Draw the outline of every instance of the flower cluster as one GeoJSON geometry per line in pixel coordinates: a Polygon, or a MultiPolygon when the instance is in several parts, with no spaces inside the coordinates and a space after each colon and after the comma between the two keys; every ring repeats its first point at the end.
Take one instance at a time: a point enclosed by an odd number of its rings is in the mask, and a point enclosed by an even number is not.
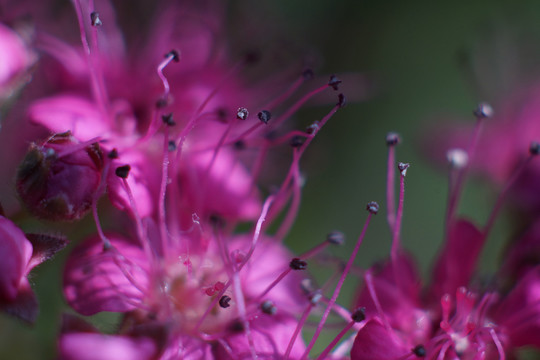
{"type": "MultiPolygon", "coordinates": [[[[487,286],[474,277],[480,256],[507,197],[517,189],[531,198],[536,195],[535,157],[540,153],[539,143],[516,136],[508,162],[490,162],[478,143],[501,140],[495,134],[480,138],[480,130],[494,113],[486,103],[474,111],[478,123],[464,147],[449,150],[450,181],[443,247],[433,269],[431,283],[423,285],[412,256],[401,247],[401,228],[404,211],[405,181],[410,164],[395,161],[399,134],[388,133],[387,220],[392,236],[389,258],[365,270],[353,265],[373,217],[379,213],[379,203],[368,202],[366,222],[347,261],[327,256],[328,247],[345,243],[345,234],[334,230],[308,251],[296,256],[283,244],[299,210],[303,180],[300,169],[301,157],[320,130],[347,101],[340,90],[341,80],[333,74],[322,82],[310,69],[296,68],[294,77],[282,69],[283,82],[248,82],[245,72],[258,61],[254,53],[235,57],[219,35],[224,26],[224,10],[214,1],[180,4],[167,2],[162,9],[132,2],[149,15],[138,26],[150,29],[147,39],[127,37],[110,2],[72,1],[79,39],[67,40],[53,28],[36,28],[34,39],[25,38],[14,24],[0,26],[0,47],[7,58],[0,60],[0,108],[10,115],[10,106],[18,100],[24,110],[21,120],[10,125],[15,132],[34,125],[28,133],[30,145],[25,154],[12,150],[19,159],[15,189],[28,214],[50,223],[93,218],[92,235],[73,243],[63,271],[62,287],[65,301],[78,315],[64,314],[57,350],[61,359],[348,359],[356,360],[441,359],[512,359],[523,346],[540,347],[540,265],[540,234],[537,222],[519,240],[512,243],[500,271],[487,286]],[[504,185],[483,228],[458,215],[458,206],[468,172],[480,168],[496,172],[495,178],[504,185]],[[324,91],[336,99],[319,118],[302,131],[290,120],[305,103],[324,91]],[[114,331],[103,331],[83,318],[102,312],[117,312],[121,317],[114,331]],[[355,277],[356,295],[350,307],[337,301],[347,277],[355,277]],[[322,287],[306,272],[308,266],[333,264],[322,287]],[[282,168],[276,154],[288,156],[290,166],[282,168]],[[396,168],[399,180],[397,202],[395,194],[396,168]],[[526,176],[531,186],[520,186],[526,176]],[[29,95],[16,99],[22,90],[29,95]]],[[[36,319],[38,305],[28,280],[29,272],[69,243],[63,236],[23,232],[0,208],[0,309],[31,323],[36,319]]]]}

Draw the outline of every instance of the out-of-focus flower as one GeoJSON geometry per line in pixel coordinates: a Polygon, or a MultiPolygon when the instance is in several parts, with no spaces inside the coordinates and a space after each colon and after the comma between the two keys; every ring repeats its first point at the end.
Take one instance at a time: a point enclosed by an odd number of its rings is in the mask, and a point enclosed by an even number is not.
{"type": "Polygon", "coordinates": [[[0,54],[2,54],[2,60],[0,63],[0,109],[5,101],[9,99],[17,90],[29,80],[29,68],[33,65],[36,60],[36,56],[29,48],[23,39],[14,31],[0,22],[0,54]]]}

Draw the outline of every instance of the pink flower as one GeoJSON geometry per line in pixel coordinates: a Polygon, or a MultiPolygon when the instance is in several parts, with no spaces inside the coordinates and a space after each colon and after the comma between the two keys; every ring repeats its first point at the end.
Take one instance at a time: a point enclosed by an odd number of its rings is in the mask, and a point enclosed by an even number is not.
{"type": "Polygon", "coordinates": [[[24,84],[29,80],[29,69],[35,61],[36,56],[28,47],[24,40],[14,31],[6,26],[0,23],[0,52],[2,54],[2,60],[0,64],[0,106],[8,99],[24,84]]]}
{"type": "Polygon", "coordinates": [[[0,255],[2,259],[0,263],[0,309],[30,323],[35,321],[38,313],[38,304],[27,277],[33,268],[49,258],[66,245],[65,239],[51,236],[32,234],[25,235],[16,225],[4,216],[0,216],[0,255]]]}

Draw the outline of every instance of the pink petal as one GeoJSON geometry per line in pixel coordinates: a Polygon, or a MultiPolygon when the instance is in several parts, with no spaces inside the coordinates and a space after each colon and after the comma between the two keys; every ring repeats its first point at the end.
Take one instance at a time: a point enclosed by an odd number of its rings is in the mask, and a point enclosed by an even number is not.
{"type": "Polygon", "coordinates": [[[124,312],[135,309],[145,298],[145,291],[148,286],[148,264],[143,250],[129,241],[117,235],[110,235],[109,238],[114,248],[104,252],[101,240],[97,237],[89,239],[76,248],[67,260],[64,276],[64,294],[67,301],[75,310],[84,315],[91,315],[101,311],[124,312]]]}
{"type": "Polygon", "coordinates": [[[27,267],[32,254],[32,245],[26,238],[23,232],[12,222],[4,217],[0,216],[0,297],[8,301],[14,301],[18,295],[19,288],[22,282],[25,278],[29,270],[27,267]]]}
{"type": "Polygon", "coordinates": [[[69,333],[61,336],[59,342],[59,349],[60,359],[65,360],[145,360],[154,359],[156,354],[156,347],[153,341],[147,338],[134,338],[123,336],[106,335],[90,333],[69,333]]]}
{"type": "Polygon", "coordinates": [[[71,131],[72,135],[80,141],[86,141],[98,137],[106,137],[111,131],[110,125],[101,115],[96,105],[84,98],[72,95],[59,95],[54,97],[41,99],[34,102],[30,107],[28,113],[31,121],[44,126],[54,133],[62,133],[67,131],[71,131]]]}
{"type": "Polygon", "coordinates": [[[458,219],[452,226],[449,233],[449,237],[446,242],[434,267],[433,283],[431,289],[431,294],[436,302],[445,294],[454,294],[459,287],[463,286],[467,287],[469,283],[476,266],[478,258],[483,246],[485,237],[471,222],[463,219],[458,219]]]}
{"type": "Polygon", "coordinates": [[[510,346],[517,347],[532,345],[540,348],[540,266],[537,266],[528,272],[517,284],[502,302],[493,317],[501,328],[504,329],[509,338],[510,346]]]}
{"type": "Polygon", "coordinates": [[[217,214],[223,217],[243,220],[254,219],[260,214],[261,206],[258,191],[253,185],[253,180],[248,172],[229,150],[221,149],[209,170],[214,151],[209,151],[196,155],[192,155],[187,166],[183,166],[181,176],[181,188],[186,199],[186,206],[190,216],[194,211],[200,216],[217,214]]]}
{"type": "Polygon", "coordinates": [[[411,350],[408,348],[397,339],[395,334],[392,333],[387,330],[378,319],[373,319],[368,321],[364,327],[358,332],[351,350],[351,360],[389,360],[404,359],[406,354],[411,354],[411,350]]]}
{"type": "Polygon", "coordinates": [[[23,41],[14,31],[0,23],[0,54],[2,54],[2,60],[0,63],[0,93],[2,93],[4,88],[11,80],[19,75],[33,62],[34,58],[33,54],[30,53],[23,41]]]}

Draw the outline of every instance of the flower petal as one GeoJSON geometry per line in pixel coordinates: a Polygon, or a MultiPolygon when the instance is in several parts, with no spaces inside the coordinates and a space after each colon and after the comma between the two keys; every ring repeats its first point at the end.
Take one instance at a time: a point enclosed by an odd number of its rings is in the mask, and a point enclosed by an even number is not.
{"type": "Polygon", "coordinates": [[[64,294],[67,301],[75,310],[84,315],[91,315],[101,311],[123,312],[136,309],[145,296],[144,292],[148,285],[148,263],[142,249],[136,246],[129,241],[117,235],[108,236],[113,248],[109,250],[104,250],[101,240],[97,237],[89,239],[75,249],[68,259],[64,275],[64,294]]]}

